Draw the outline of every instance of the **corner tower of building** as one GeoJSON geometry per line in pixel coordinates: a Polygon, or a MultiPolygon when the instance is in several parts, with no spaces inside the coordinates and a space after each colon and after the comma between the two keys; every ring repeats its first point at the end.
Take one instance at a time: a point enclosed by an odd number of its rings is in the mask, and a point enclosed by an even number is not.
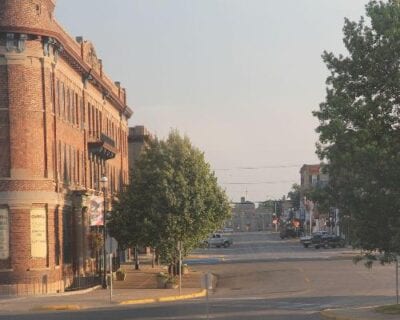
{"type": "Polygon", "coordinates": [[[35,32],[39,34],[43,32],[47,33],[53,29],[55,2],[55,0],[0,0],[0,27],[4,28],[9,31],[14,30],[18,30],[18,28],[27,28],[31,30],[31,32],[35,32]]]}
{"type": "Polygon", "coordinates": [[[128,182],[128,120],[132,113],[126,102],[126,94],[119,82],[114,82],[108,78],[92,43],[81,38],[74,39],[56,22],[54,16],[55,0],[0,0],[0,262],[0,293],[21,294],[60,292],[75,285],[76,278],[95,279],[99,268],[99,262],[88,240],[90,235],[96,228],[89,214],[90,200],[103,195],[99,182],[101,175],[108,175],[107,193],[109,198],[128,182]]]}

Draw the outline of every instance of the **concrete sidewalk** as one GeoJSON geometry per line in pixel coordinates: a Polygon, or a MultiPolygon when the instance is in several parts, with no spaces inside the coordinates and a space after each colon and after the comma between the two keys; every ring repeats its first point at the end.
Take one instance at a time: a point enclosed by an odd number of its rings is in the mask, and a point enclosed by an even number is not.
{"type": "Polygon", "coordinates": [[[152,269],[150,266],[142,265],[140,270],[134,270],[132,266],[125,265],[124,267],[127,272],[127,277],[125,281],[114,281],[113,295],[110,299],[110,290],[99,287],[75,292],[69,292],[53,295],[21,297],[9,298],[3,297],[0,300],[0,314],[23,313],[34,311],[61,310],[76,310],[92,308],[105,308],[119,305],[136,304],[143,304],[165,302],[189,299],[205,296],[206,292],[200,288],[202,273],[193,271],[183,277],[181,294],[179,294],[179,289],[157,289],[156,280],[156,276],[162,269],[158,268],[152,269]]]}
{"type": "Polygon", "coordinates": [[[329,309],[321,311],[320,314],[322,319],[331,320],[385,320],[400,319],[400,315],[389,315],[378,313],[375,310],[376,307],[362,307],[360,308],[356,308],[334,309],[329,309]]]}

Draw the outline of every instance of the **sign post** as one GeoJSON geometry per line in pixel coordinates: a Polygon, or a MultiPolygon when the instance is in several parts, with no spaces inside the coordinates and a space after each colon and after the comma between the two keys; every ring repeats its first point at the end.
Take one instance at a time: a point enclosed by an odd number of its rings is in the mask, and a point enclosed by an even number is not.
{"type": "Polygon", "coordinates": [[[109,259],[110,263],[110,302],[112,302],[113,288],[113,269],[112,256],[113,256],[111,252],[109,255],[110,261],[109,259]]]}
{"type": "Polygon", "coordinates": [[[399,304],[399,286],[398,284],[399,280],[399,256],[396,256],[396,304],[399,304]]]}
{"type": "Polygon", "coordinates": [[[201,285],[206,291],[206,319],[208,320],[209,318],[209,290],[212,289],[212,281],[213,275],[210,273],[206,273],[208,274],[204,274],[201,281],[201,285]]]}
{"type": "Polygon", "coordinates": [[[181,295],[182,285],[182,242],[180,241],[178,241],[179,260],[179,295],[181,295]]]}

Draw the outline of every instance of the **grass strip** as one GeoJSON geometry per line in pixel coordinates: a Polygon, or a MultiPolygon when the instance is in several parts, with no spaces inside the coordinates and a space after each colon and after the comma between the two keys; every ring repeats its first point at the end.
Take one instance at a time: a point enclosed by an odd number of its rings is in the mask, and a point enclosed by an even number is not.
{"type": "Polygon", "coordinates": [[[379,313],[393,315],[400,315],[400,304],[396,304],[392,305],[386,305],[375,308],[375,311],[379,313]]]}

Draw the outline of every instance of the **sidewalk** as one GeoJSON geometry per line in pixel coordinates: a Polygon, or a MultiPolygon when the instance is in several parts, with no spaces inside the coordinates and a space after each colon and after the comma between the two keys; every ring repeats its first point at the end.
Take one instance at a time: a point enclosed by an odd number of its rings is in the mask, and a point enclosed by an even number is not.
{"type": "Polygon", "coordinates": [[[181,295],[179,295],[179,289],[157,289],[156,280],[156,275],[163,269],[157,268],[153,269],[147,265],[141,265],[141,270],[134,270],[132,265],[124,265],[123,267],[127,273],[127,278],[123,281],[113,281],[113,293],[110,301],[110,289],[105,290],[99,287],[81,291],[63,293],[55,295],[43,296],[15,297],[9,298],[3,297],[0,301],[0,314],[21,313],[26,313],[32,311],[61,310],[75,310],[91,308],[104,308],[126,304],[143,304],[164,302],[195,298],[205,296],[205,291],[200,288],[202,273],[193,271],[183,277],[181,295]]]}
{"type": "Polygon", "coordinates": [[[362,308],[357,308],[335,309],[329,309],[321,311],[320,314],[322,319],[331,320],[386,320],[399,319],[400,317],[399,315],[387,315],[375,312],[375,307],[364,307],[362,308]]]}

